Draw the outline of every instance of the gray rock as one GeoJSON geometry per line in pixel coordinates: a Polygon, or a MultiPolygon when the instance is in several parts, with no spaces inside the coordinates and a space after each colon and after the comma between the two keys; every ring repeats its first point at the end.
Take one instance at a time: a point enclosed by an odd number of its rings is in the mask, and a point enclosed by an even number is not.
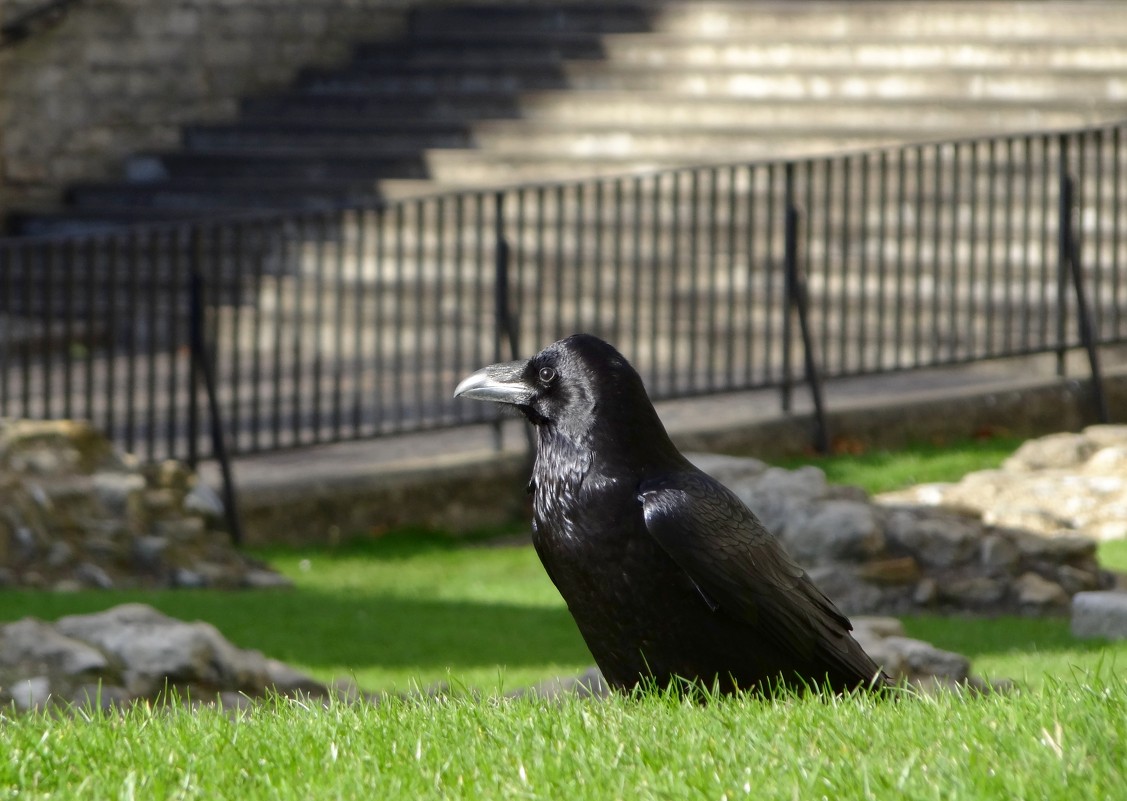
{"type": "Polygon", "coordinates": [[[36,676],[19,680],[4,690],[16,708],[22,711],[41,709],[46,706],[51,694],[51,687],[49,678],[45,676],[36,676]]]}
{"type": "Polygon", "coordinates": [[[1069,596],[1074,595],[1079,592],[1101,589],[1101,575],[1097,565],[1090,568],[1070,564],[1060,566],[1057,570],[1057,579],[1069,596]]]}
{"type": "Polygon", "coordinates": [[[89,562],[84,562],[76,567],[74,574],[75,579],[87,586],[100,589],[111,589],[115,587],[115,583],[113,579],[103,568],[96,564],[89,562]]]}
{"type": "Polygon", "coordinates": [[[1018,529],[1014,529],[1007,532],[1024,557],[1045,559],[1056,562],[1062,562],[1090,558],[1095,555],[1097,547],[1096,541],[1086,536],[1065,532],[1052,535],[1042,535],[1018,529]]]}
{"type": "Polygon", "coordinates": [[[731,487],[772,533],[778,536],[784,536],[788,527],[795,524],[810,512],[812,502],[825,496],[828,490],[824,473],[818,468],[808,466],[792,471],[776,467],[768,468],[752,480],[731,487]]]}
{"type": "Polygon", "coordinates": [[[913,554],[922,565],[944,568],[966,563],[974,559],[980,548],[981,526],[956,515],[922,515],[904,510],[895,510],[889,515],[887,533],[889,542],[913,554]]]}
{"type": "Polygon", "coordinates": [[[242,576],[242,586],[255,589],[263,589],[292,588],[293,584],[289,579],[282,575],[273,571],[261,569],[250,569],[242,576]]]}
{"type": "Polygon", "coordinates": [[[1112,639],[1127,639],[1127,592],[1119,591],[1078,592],[1072,599],[1071,612],[1071,631],[1074,636],[1084,638],[1098,637],[1112,639]]]}
{"type": "Polygon", "coordinates": [[[108,660],[99,650],[80,640],[61,633],[51,624],[32,618],[25,618],[0,627],[0,666],[11,668],[20,664],[34,664],[41,670],[68,676],[76,676],[87,673],[96,673],[106,670],[109,666],[108,660]]]}
{"type": "Polygon", "coordinates": [[[1019,576],[1014,585],[1018,601],[1021,605],[1038,607],[1049,606],[1063,606],[1068,604],[1069,596],[1061,586],[1055,582],[1046,579],[1034,572],[1027,572],[1019,576]]]}
{"type": "Polygon", "coordinates": [[[170,618],[149,607],[139,604],[126,604],[101,613],[68,616],[60,619],[56,625],[66,635],[93,645],[123,666],[127,689],[134,693],[147,694],[159,689],[166,681],[196,683],[214,687],[229,686],[239,690],[250,684],[256,666],[265,674],[265,666],[254,664],[254,657],[234,647],[210,624],[199,622],[187,623],[170,618]]]}
{"type": "Polygon", "coordinates": [[[197,483],[184,498],[183,507],[187,512],[199,514],[213,520],[221,520],[224,516],[224,505],[219,495],[208,485],[201,481],[197,483]]]}
{"type": "Polygon", "coordinates": [[[140,503],[140,496],[146,485],[143,476],[133,473],[100,472],[92,477],[93,490],[96,496],[109,513],[122,516],[133,513],[140,503]]]}
{"type": "Polygon", "coordinates": [[[1086,427],[1081,434],[1098,448],[1102,448],[1123,445],[1127,445],[1127,424],[1099,424],[1086,427]]]}
{"type": "Polygon", "coordinates": [[[819,503],[813,513],[797,524],[787,526],[784,541],[787,548],[800,563],[814,565],[835,561],[861,561],[880,554],[884,548],[885,538],[871,506],[854,501],[836,500],[819,503]]]}
{"type": "Polygon", "coordinates": [[[944,601],[960,606],[974,608],[989,607],[998,603],[1004,599],[1007,593],[1007,587],[1006,582],[984,576],[965,577],[938,584],[939,597],[944,601]]]}
{"type": "Polygon", "coordinates": [[[869,654],[892,676],[902,676],[917,682],[926,678],[939,679],[946,683],[957,683],[965,681],[970,676],[970,661],[962,655],[940,649],[924,641],[902,636],[889,636],[877,643],[869,654]]]}
{"type": "Polygon", "coordinates": [[[1003,463],[1003,469],[1014,472],[1026,472],[1049,468],[1057,468],[1070,467],[1082,464],[1099,446],[1082,434],[1061,433],[1046,436],[1027,441],[1003,463]]]}
{"type": "Polygon", "coordinates": [[[993,571],[1008,571],[1018,564],[1021,554],[1019,549],[1010,538],[994,532],[983,537],[980,543],[980,562],[987,569],[993,571]]]}

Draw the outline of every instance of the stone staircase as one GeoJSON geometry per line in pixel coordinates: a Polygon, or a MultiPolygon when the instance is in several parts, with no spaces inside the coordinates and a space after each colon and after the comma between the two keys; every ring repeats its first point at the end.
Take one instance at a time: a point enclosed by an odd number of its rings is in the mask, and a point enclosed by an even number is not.
{"type": "Polygon", "coordinates": [[[123,165],[121,181],[72,186],[60,215],[23,217],[19,224],[24,233],[83,230],[134,221],[172,219],[266,209],[328,209],[350,203],[429,194],[454,189],[647,171],[675,165],[721,163],[821,153],[906,141],[931,140],[1028,129],[1061,128],[1120,118],[1127,112],[1127,11],[1117,2],[752,2],[678,2],[666,1],[552,6],[433,6],[415,11],[406,40],[358,47],[351,62],[336,70],[308,70],[284,93],[246,99],[236,120],[187,126],[178,151],[137,153],[123,165]]]}

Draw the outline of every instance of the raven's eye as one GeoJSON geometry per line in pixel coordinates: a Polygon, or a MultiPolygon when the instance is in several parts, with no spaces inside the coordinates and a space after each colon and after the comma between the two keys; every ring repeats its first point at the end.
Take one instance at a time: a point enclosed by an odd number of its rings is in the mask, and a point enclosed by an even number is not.
{"type": "Polygon", "coordinates": [[[539,370],[538,377],[539,381],[545,386],[550,384],[557,376],[556,370],[550,367],[544,367],[539,370]]]}

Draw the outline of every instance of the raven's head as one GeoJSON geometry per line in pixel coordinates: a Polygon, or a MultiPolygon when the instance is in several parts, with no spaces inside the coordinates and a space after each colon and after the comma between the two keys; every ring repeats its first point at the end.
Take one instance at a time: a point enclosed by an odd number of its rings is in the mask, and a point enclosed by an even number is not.
{"type": "Polygon", "coordinates": [[[550,427],[577,443],[587,441],[598,431],[602,443],[617,441],[629,432],[633,438],[652,436],[668,442],[666,433],[649,399],[640,376],[619,352],[609,344],[589,334],[577,334],[551,344],[531,359],[491,365],[471,374],[457,386],[454,395],[515,405],[534,425],[550,427]]]}

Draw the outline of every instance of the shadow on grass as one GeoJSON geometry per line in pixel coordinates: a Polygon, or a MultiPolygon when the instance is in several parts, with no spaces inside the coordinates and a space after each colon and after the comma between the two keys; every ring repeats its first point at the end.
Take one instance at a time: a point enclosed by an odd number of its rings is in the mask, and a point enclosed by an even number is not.
{"type": "Polygon", "coordinates": [[[369,595],[355,600],[305,589],[296,592],[282,591],[227,592],[217,591],[40,593],[21,591],[0,594],[0,620],[7,621],[30,615],[50,620],[64,615],[100,611],[122,603],[143,602],[182,620],[203,620],[213,624],[238,647],[256,649],[281,660],[316,667],[436,667],[469,668],[500,664],[514,666],[581,662],[591,659],[569,613],[563,608],[466,601],[450,601],[369,595]]]}
{"type": "Polygon", "coordinates": [[[907,635],[930,642],[938,647],[962,654],[973,660],[983,657],[1024,653],[1028,654],[1081,653],[1099,654],[1107,650],[1109,643],[1102,639],[1077,639],[1071,635],[1069,621],[1064,618],[1035,618],[1013,617],[983,618],[924,616],[902,618],[907,635]]]}

